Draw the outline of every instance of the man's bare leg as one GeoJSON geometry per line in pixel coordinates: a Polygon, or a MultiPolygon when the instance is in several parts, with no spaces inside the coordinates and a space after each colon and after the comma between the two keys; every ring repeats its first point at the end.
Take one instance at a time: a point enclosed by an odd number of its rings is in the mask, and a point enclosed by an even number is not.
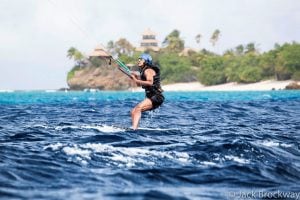
{"type": "Polygon", "coordinates": [[[138,125],[141,117],[141,113],[148,110],[152,109],[152,103],[150,99],[147,98],[141,102],[135,107],[133,108],[131,112],[132,122],[132,127],[135,131],[138,127],[138,125]]]}

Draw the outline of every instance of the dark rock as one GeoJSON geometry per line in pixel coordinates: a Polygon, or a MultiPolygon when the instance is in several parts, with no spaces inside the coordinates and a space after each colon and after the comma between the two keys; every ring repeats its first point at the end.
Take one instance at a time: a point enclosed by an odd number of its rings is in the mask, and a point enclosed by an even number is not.
{"type": "Polygon", "coordinates": [[[299,90],[300,88],[300,84],[297,83],[297,82],[293,82],[289,84],[284,88],[287,90],[299,90]]]}
{"type": "Polygon", "coordinates": [[[68,88],[62,88],[58,89],[58,91],[70,91],[70,89],[68,88]]]}

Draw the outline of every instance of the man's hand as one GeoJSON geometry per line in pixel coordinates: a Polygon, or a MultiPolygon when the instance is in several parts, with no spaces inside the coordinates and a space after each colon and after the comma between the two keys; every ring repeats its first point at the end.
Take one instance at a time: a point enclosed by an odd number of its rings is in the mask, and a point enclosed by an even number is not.
{"type": "Polygon", "coordinates": [[[140,79],[140,74],[138,72],[134,71],[132,71],[131,74],[132,75],[136,77],[136,79],[140,79]]]}
{"type": "Polygon", "coordinates": [[[131,79],[134,79],[132,80],[136,82],[138,80],[136,75],[132,73],[131,75],[131,79]]]}
{"type": "Polygon", "coordinates": [[[137,86],[141,86],[142,85],[138,82],[140,82],[139,77],[140,76],[135,73],[131,73],[131,79],[135,82],[137,86]]]}

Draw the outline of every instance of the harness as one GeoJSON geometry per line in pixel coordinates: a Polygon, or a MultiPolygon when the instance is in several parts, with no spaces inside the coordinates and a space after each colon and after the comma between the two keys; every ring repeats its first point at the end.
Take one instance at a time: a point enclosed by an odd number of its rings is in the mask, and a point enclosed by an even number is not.
{"type": "Polygon", "coordinates": [[[145,81],[147,80],[145,75],[145,71],[148,69],[153,69],[155,72],[156,73],[154,77],[153,78],[153,85],[151,86],[142,86],[143,89],[145,89],[146,95],[149,99],[150,98],[155,95],[160,94],[164,91],[161,89],[160,80],[160,71],[159,67],[158,67],[154,65],[149,66],[147,65],[140,70],[140,74],[141,80],[145,81]]]}

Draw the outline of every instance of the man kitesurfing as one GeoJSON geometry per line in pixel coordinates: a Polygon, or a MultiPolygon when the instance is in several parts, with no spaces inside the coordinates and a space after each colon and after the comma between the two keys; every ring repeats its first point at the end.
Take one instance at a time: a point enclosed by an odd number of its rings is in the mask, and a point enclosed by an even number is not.
{"type": "Polygon", "coordinates": [[[115,61],[118,65],[119,70],[121,71],[135,82],[137,86],[141,86],[145,91],[146,98],[137,105],[131,110],[132,124],[132,129],[135,130],[137,129],[141,117],[141,113],[147,111],[153,110],[159,107],[164,101],[163,91],[161,87],[160,80],[160,71],[159,67],[153,64],[151,55],[147,53],[142,53],[138,59],[138,65],[140,72],[139,74],[130,70],[124,63],[117,59],[111,57],[111,59],[115,61]]]}
{"type": "Polygon", "coordinates": [[[157,108],[163,103],[164,99],[164,97],[162,93],[163,91],[160,84],[160,68],[152,63],[152,58],[149,54],[145,53],[142,53],[138,60],[138,66],[140,69],[140,75],[137,74],[133,72],[131,73],[131,77],[134,82],[139,86],[140,86],[145,90],[145,94],[146,98],[133,108],[131,112],[132,122],[132,129],[136,130],[138,127],[139,122],[141,117],[141,113],[146,111],[153,110],[157,108]]]}

